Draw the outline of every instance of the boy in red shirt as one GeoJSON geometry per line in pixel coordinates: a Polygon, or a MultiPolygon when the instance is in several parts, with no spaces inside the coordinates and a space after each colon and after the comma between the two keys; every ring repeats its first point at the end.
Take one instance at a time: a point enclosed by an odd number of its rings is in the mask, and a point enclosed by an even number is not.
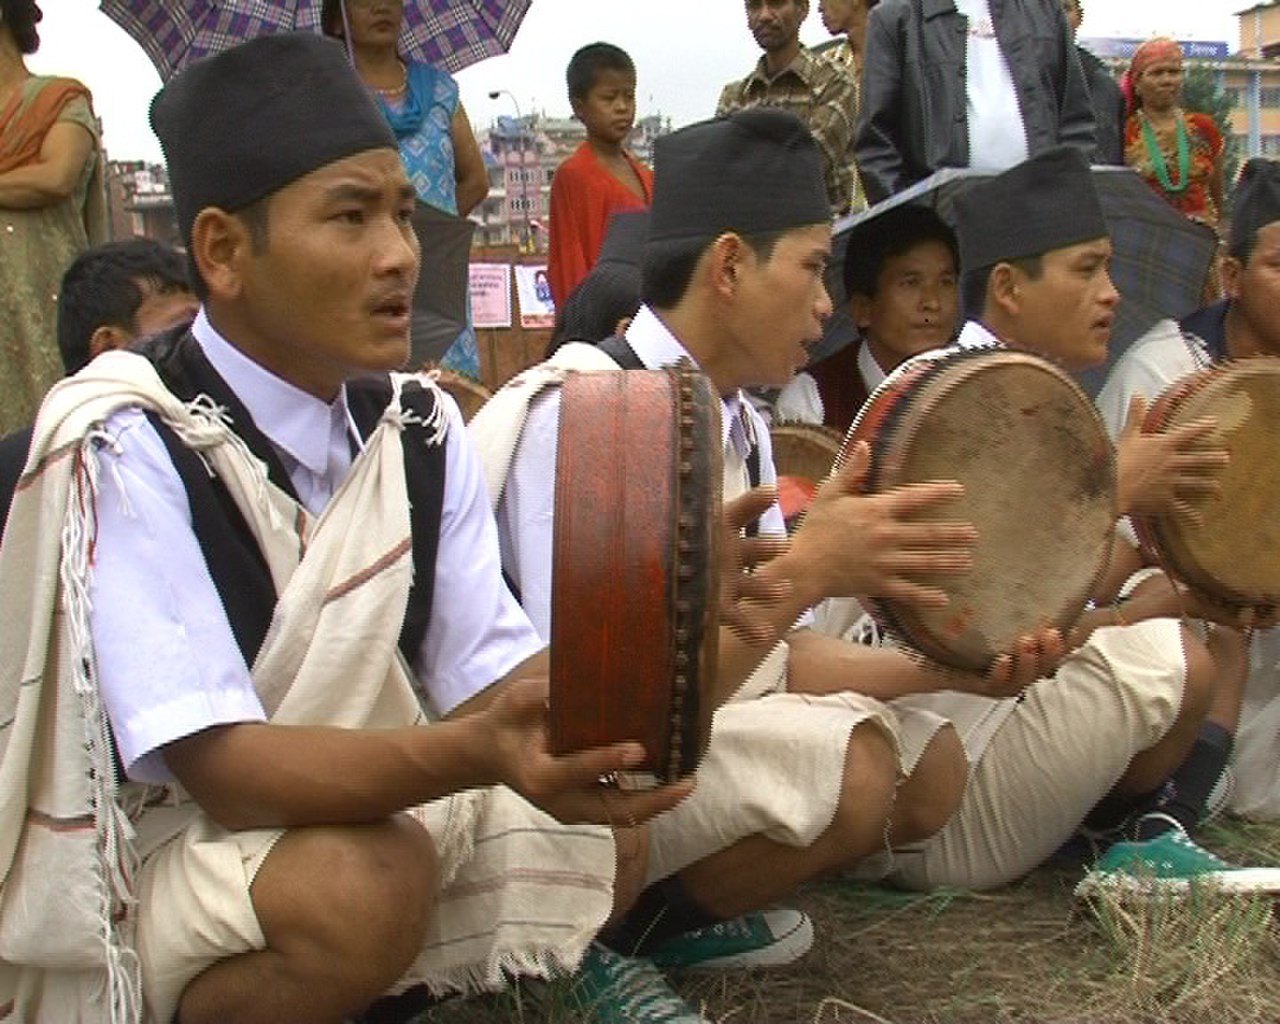
{"type": "Polygon", "coordinates": [[[612,212],[647,207],[652,200],[652,171],[624,148],[634,123],[636,75],[633,62],[624,50],[607,43],[592,43],[576,51],[567,68],[566,78],[573,113],[586,126],[587,138],[556,171],[551,188],[550,231],[548,270],[553,299],[559,307],[595,264],[612,212]]]}

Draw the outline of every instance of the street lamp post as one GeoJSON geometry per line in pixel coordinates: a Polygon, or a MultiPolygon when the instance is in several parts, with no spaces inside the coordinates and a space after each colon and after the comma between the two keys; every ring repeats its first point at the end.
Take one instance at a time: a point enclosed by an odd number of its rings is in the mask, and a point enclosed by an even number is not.
{"type": "Polygon", "coordinates": [[[520,176],[522,209],[523,231],[520,246],[520,251],[527,251],[532,248],[532,238],[529,209],[529,199],[527,183],[527,170],[523,144],[523,134],[524,130],[523,117],[518,99],[510,90],[504,89],[490,91],[488,95],[491,100],[495,100],[505,94],[512,102],[516,112],[518,129],[520,133],[520,176]]]}

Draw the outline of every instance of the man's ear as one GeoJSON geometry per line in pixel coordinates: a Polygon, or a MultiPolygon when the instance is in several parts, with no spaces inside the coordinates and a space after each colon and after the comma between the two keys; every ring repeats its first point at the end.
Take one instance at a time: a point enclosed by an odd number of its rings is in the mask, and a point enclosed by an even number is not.
{"type": "Polygon", "coordinates": [[[252,247],[250,232],[241,219],[217,207],[207,207],[198,214],[192,228],[190,252],[198,271],[208,290],[209,296],[216,299],[232,299],[238,296],[243,284],[243,264],[252,247]]]}
{"type": "Polygon", "coordinates": [[[1016,315],[1021,309],[1021,272],[1010,263],[998,263],[993,268],[987,286],[985,307],[989,308],[993,306],[1010,315],[1016,315]]]}
{"type": "Polygon", "coordinates": [[[754,254],[741,236],[733,232],[728,232],[718,237],[712,244],[704,256],[706,263],[706,271],[716,292],[726,297],[731,296],[737,289],[744,266],[748,260],[754,258],[754,254]]]}
{"type": "Polygon", "coordinates": [[[126,348],[130,346],[134,340],[134,334],[112,324],[105,324],[97,327],[89,338],[88,349],[90,359],[95,358],[103,352],[126,348]]]}
{"type": "Polygon", "coordinates": [[[860,331],[864,331],[869,326],[871,315],[871,299],[865,295],[856,293],[851,296],[849,303],[850,314],[853,321],[860,331]]]}
{"type": "Polygon", "coordinates": [[[1227,256],[1220,261],[1220,274],[1224,297],[1229,300],[1238,300],[1240,296],[1241,281],[1245,268],[1244,262],[1233,256],[1227,256]]]}

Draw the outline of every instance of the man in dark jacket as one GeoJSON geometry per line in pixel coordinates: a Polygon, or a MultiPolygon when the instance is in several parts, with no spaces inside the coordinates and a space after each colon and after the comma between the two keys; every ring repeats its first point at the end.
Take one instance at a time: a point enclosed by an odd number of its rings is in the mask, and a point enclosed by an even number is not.
{"type": "MultiPolygon", "coordinates": [[[[1126,116],[1126,103],[1119,85],[1102,60],[1087,49],[1077,45],[1077,51],[1090,95],[1095,119],[1095,146],[1093,162],[1099,164],[1124,165],[1124,128],[1126,116]]],[[[1074,40],[1083,19],[1081,0],[1063,0],[1063,7],[1074,40]]]]}
{"type": "Polygon", "coordinates": [[[872,10],[869,23],[855,155],[867,197],[872,203],[903,189],[943,167],[1006,168],[1055,145],[1069,143],[1092,155],[1095,145],[1092,108],[1082,69],[1058,0],[884,0],[872,10]]]}

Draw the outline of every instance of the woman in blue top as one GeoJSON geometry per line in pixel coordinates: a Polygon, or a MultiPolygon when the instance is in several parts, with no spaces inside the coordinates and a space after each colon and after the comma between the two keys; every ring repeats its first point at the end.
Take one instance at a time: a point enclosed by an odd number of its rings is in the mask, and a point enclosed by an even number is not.
{"type": "MultiPolygon", "coordinates": [[[[397,136],[402,161],[420,199],[436,209],[465,218],[488,194],[487,170],[452,76],[446,71],[424,63],[403,60],[398,50],[404,0],[324,0],[322,10],[325,33],[347,41],[357,72],[374,95],[397,136]]],[[[479,363],[475,333],[469,324],[445,355],[442,366],[479,378],[479,363]]]]}

